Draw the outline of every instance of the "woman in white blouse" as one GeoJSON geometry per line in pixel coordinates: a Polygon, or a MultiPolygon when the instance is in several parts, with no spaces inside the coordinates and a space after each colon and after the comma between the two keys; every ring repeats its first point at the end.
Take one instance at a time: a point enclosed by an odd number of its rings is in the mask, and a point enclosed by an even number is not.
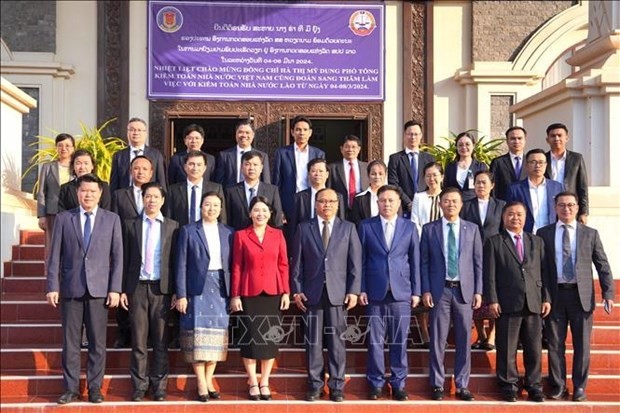
{"type": "Polygon", "coordinates": [[[368,164],[367,169],[369,180],[369,188],[362,192],[356,195],[352,208],[350,220],[357,225],[363,220],[378,215],[377,192],[379,188],[387,183],[387,168],[384,162],[380,160],[373,160],[368,164]]]}
{"type": "MultiPolygon", "coordinates": [[[[438,219],[442,217],[442,212],[439,206],[439,196],[442,190],[443,174],[443,168],[441,164],[437,162],[430,162],[424,166],[423,171],[425,180],[427,187],[426,191],[416,193],[412,202],[411,219],[418,228],[418,232],[421,236],[422,227],[427,223],[438,219]]],[[[423,348],[428,348],[430,339],[428,329],[428,311],[424,311],[416,314],[420,328],[420,332],[423,348]]],[[[422,306],[419,306],[418,311],[426,308],[422,306]]]]}

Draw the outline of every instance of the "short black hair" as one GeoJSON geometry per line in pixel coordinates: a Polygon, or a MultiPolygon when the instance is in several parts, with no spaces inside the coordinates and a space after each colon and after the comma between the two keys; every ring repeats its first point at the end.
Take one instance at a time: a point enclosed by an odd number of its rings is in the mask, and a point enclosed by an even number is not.
{"type": "Polygon", "coordinates": [[[527,152],[525,157],[526,161],[529,160],[530,155],[537,154],[541,154],[546,156],[546,154],[544,150],[540,148],[535,148],[533,149],[532,149],[527,152]]]}
{"type": "Polygon", "coordinates": [[[150,182],[143,184],[141,187],[142,196],[144,197],[145,194],[147,190],[151,188],[155,188],[159,190],[162,197],[166,199],[166,192],[164,188],[160,183],[156,182],[150,182]]]}
{"type": "Polygon", "coordinates": [[[402,194],[400,188],[395,185],[387,184],[382,186],[377,190],[377,197],[378,197],[383,193],[389,191],[393,191],[397,193],[400,200],[402,198],[402,194]]]}
{"type": "Polygon", "coordinates": [[[294,129],[296,124],[300,122],[304,122],[308,124],[309,125],[309,129],[312,129],[312,123],[309,118],[306,117],[301,115],[297,115],[299,116],[295,116],[291,122],[291,129],[294,129]]]}
{"type": "Polygon", "coordinates": [[[204,160],[206,166],[207,164],[207,157],[205,153],[199,150],[190,150],[185,157],[184,163],[186,164],[188,162],[189,158],[198,157],[202,157],[204,160]]]}
{"type": "Polygon", "coordinates": [[[59,133],[55,138],[55,144],[57,144],[63,141],[68,139],[71,140],[73,146],[75,146],[75,141],[74,137],[70,134],[66,133],[59,133]]]}
{"type": "Polygon", "coordinates": [[[132,167],[135,161],[139,159],[145,159],[148,161],[152,169],[152,162],[150,158],[144,155],[137,155],[132,159],[130,163],[130,167],[132,167]]]}
{"type": "Polygon", "coordinates": [[[521,130],[527,138],[527,132],[523,127],[519,126],[512,126],[506,130],[505,135],[507,137],[509,133],[515,130],[521,130]]]}
{"type": "Polygon", "coordinates": [[[258,158],[261,162],[261,165],[264,161],[263,158],[264,158],[262,153],[256,150],[251,150],[243,153],[241,160],[242,163],[246,161],[248,161],[254,158],[258,158]]]}
{"type": "Polygon", "coordinates": [[[368,163],[367,168],[367,173],[370,174],[372,168],[377,165],[381,166],[384,170],[385,171],[387,171],[387,167],[385,163],[381,160],[379,159],[375,159],[368,163]]]}
{"type": "Polygon", "coordinates": [[[74,169],[74,165],[76,158],[84,156],[88,156],[90,158],[93,165],[93,169],[92,174],[96,174],[96,161],[94,157],[91,152],[85,149],[79,149],[74,152],[73,152],[70,163],[70,174],[75,175],[74,169]]]}
{"type": "Polygon", "coordinates": [[[97,183],[101,191],[103,188],[103,182],[97,175],[90,173],[92,174],[87,174],[83,175],[77,179],[76,184],[77,182],[77,187],[79,188],[83,182],[88,183],[97,183]]]}
{"type": "Polygon", "coordinates": [[[478,170],[474,175],[474,182],[478,176],[481,175],[487,175],[491,183],[494,184],[495,182],[495,178],[494,173],[489,170],[478,170]]]}
{"type": "Polygon", "coordinates": [[[325,159],[321,158],[314,158],[308,162],[307,167],[308,172],[310,171],[311,167],[319,163],[321,163],[325,164],[327,170],[327,162],[325,159]]]}
{"type": "Polygon", "coordinates": [[[412,126],[419,126],[423,133],[423,128],[421,122],[414,120],[409,120],[404,124],[403,131],[406,131],[406,129],[412,126]]]}
{"type": "Polygon", "coordinates": [[[574,198],[577,203],[579,202],[579,198],[577,194],[575,192],[571,191],[563,191],[555,195],[554,200],[554,202],[557,206],[558,200],[559,198],[565,196],[570,196],[574,197],[574,198]]]}
{"type": "Polygon", "coordinates": [[[567,134],[569,133],[568,129],[566,125],[562,123],[552,123],[552,124],[548,126],[546,130],[546,134],[548,135],[551,130],[558,129],[564,129],[567,134]]]}
{"type": "Polygon", "coordinates": [[[527,208],[523,202],[519,201],[510,201],[505,204],[502,210],[502,216],[506,212],[508,208],[515,206],[521,206],[526,212],[527,214],[527,208]]]}
{"type": "Polygon", "coordinates": [[[342,147],[346,142],[351,141],[356,142],[360,147],[362,146],[362,142],[360,138],[358,136],[351,134],[347,134],[349,135],[345,135],[342,140],[341,145],[342,147]]]}
{"type": "Polygon", "coordinates": [[[187,126],[186,126],[183,131],[183,138],[184,138],[188,135],[194,131],[199,133],[204,140],[205,135],[205,131],[203,127],[197,124],[191,124],[187,126]]]}
{"type": "Polygon", "coordinates": [[[442,175],[444,175],[444,171],[443,167],[441,163],[436,161],[431,161],[426,164],[423,169],[423,174],[425,175],[428,169],[433,168],[431,167],[436,167],[442,175]]]}
{"type": "Polygon", "coordinates": [[[200,203],[201,207],[205,199],[210,196],[214,196],[218,198],[221,202],[222,206],[224,202],[224,198],[218,192],[212,191],[207,191],[202,195],[200,203]]]}
{"type": "Polygon", "coordinates": [[[236,123],[235,128],[235,132],[242,126],[248,126],[253,130],[251,131],[255,132],[255,129],[253,123],[251,119],[243,119],[236,123]]]}
{"type": "Polygon", "coordinates": [[[458,193],[462,201],[462,192],[459,188],[455,187],[448,187],[444,189],[443,189],[439,195],[440,200],[442,200],[445,195],[452,193],[458,193]]]}

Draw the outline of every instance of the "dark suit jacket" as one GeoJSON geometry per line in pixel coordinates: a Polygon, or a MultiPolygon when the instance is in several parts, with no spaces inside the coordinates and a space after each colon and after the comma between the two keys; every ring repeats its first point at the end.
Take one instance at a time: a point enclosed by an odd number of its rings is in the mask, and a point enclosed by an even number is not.
{"type": "Polygon", "coordinates": [[[499,303],[502,313],[514,313],[521,312],[527,304],[527,310],[531,313],[538,314],[541,310],[542,302],[551,302],[548,289],[549,285],[549,277],[545,261],[545,254],[543,242],[540,237],[524,231],[522,235],[524,258],[523,262],[520,261],[515,245],[508,232],[503,231],[488,238],[484,245],[484,295],[486,304],[499,303]]]}
{"type": "MultiPolygon", "coordinates": [[[[205,284],[205,274],[209,266],[211,255],[201,221],[184,226],[180,229],[176,249],[176,293],[179,298],[201,295],[205,284]]],[[[218,222],[218,228],[220,239],[220,250],[227,295],[230,296],[230,272],[232,255],[233,229],[218,222]]]]}
{"type": "MultiPolygon", "coordinates": [[[[171,157],[168,172],[168,184],[171,185],[177,183],[186,182],[187,176],[184,167],[187,154],[187,151],[183,151],[175,154],[171,157]]],[[[216,165],[216,161],[214,156],[205,152],[207,160],[207,167],[203,175],[203,179],[206,181],[215,181],[213,178],[216,165]]]]}
{"type": "MultiPolygon", "coordinates": [[[[58,203],[58,211],[60,212],[74,209],[79,207],[79,203],[77,195],[77,182],[75,179],[62,185],[60,188],[58,203]]],[[[111,210],[111,199],[110,188],[106,182],[102,182],[102,193],[98,206],[107,210],[111,210]]]]}
{"type": "Polygon", "coordinates": [[[343,306],[346,294],[359,294],[361,289],[362,254],[360,241],[354,225],[336,217],[334,223],[327,250],[324,248],[317,218],[299,224],[293,244],[292,265],[292,293],[304,293],[308,300],[306,305],[313,306],[319,304],[325,284],[331,306],[343,306]]]}
{"type": "Polygon", "coordinates": [[[360,223],[363,219],[371,218],[371,208],[370,204],[371,200],[371,193],[365,193],[364,195],[360,195],[356,196],[351,213],[348,219],[352,222],[358,227],[360,223]]]}
{"type": "MultiPolygon", "coordinates": [[[[474,188],[469,186],[469,179],[466,179],[464,184],[462,187],[458,184],[457,177],[458,164],[457,161],[451,161],[446,167],[443,186],[444,188],[453,187],[461,189],[463,197],[463,201],[466,201],[475,197],[474,188]]],[[[488,170],[488,167],[483,163],[473,159],[469,169],[471,172],[472,179],[478,171],[484,170],[488,170]]]]}
{"type": "MultiPolygon", "coordinates": [[[[242,182],[227,188],[225,192],[228,217],[227,223],[236,230],[244,229],[249,226],[252,222],[249,216],[250,213],[246,196],[244,182],[242,182]]],[[[258,187],[257,196],[262,196],[271,201],[275,214],[273,218],[274,226],[280,228],[283,224],[283,219],[282,206],[278,192],[278,188],[274,185],[264,183],[260,183],[258,187]]]]}
{"type": "MultiPolygon", "coordinates": [[[[164,215],[178,222],[180,227],[189,224],[189,210],[188,199],[187,180],[185,181],[171,185],[168,191],[168,195],[165,200],[165,204],[162,210],[166,212],[164,215]]],[[[215,192],[221,196],[224,200],[224,192],[220,184],[203,180],[201,197],[205,192],[215,192]]],[[[222,209],[219,220],[219,221],[226,224],[227,210],[225,200],[222,204],[222,209]]],[[[198,217],[200,217],[200,210],[198,210],[198,217]]]]}
{"type": "MultiPolygon", "coordinates": [[[[284,213],[287,218],[293,212],[294,204],[294,195],[296,192],[296,178],[297,174],[295,160],[294,143],[292,144],[278,148],[275,153],[274,167],[272,177],[272,183],[278,187],[284,213]]],[[[309,154],[308,161],[317,158],[325,158],[325,154],[323,150],[317,148],[309,145],[308,148],[309,154]]]]}
{"type": "MultiPolygon", "coordinates": [[[[572,151],[566,150],[566,156],[564,178],[563,185],[565,190],[573,192],[578,195],[579,210],[578,215],[589,214],[588,180],[586,167],[582,154],[572,151]]],[[[546,152],[547,164],[547,168],[544,176],[551,180],[552,170],[551,156],[550,152],[546,152]]]]}
{"type": "Polygon", "coordinates": [[[519,178],[515,174],[514,167],[509,152],[493,159],[490,166],[490,170],[494,175],[495,185],[494,183],[493,196],[497,199],[507,201],[508,187],[514,182],[527,178],[527,173],[525,161],[525,154],[521,154],[521,169],[519,178]]]}
{"type": "Polygon", "coordinates": [[[484,223],[481,220],[478,204],[478,198],[476,197],[464,203],[460,213],[461,218],[476,224],[479,228],[483,244],[490,236],[498,234],[503,227],[502,215],[502,211],[506,203],[504,201],[495,199],[494,197],[490,197],[487,212],[484,223]]]}
{"type": "MultiPolygon", "coordinates": [[[[121,188],[125,188],[130,186],[130,152],[131,148],[127,147],[113,155],[110,182],[111,193],[121,188]]],[[[153,165],[153,174],[152,181],[160,183],[165,189],[167,187],[163,155],[158,150],[145,144],[145,148],[143,152],[144,156],[150,159],[153,165]]]]}
{"type": "Polygon", "coordinates": [[[262,244],[251,226],[234,233],[231,285],[231,297],[237,297],[241,296],[246,297],[258,296],[263,292],[269,295],[278,295],[290,292],[289,283],[289,267],[285,239],[281,230],[267,226],[262,244]]]}
{"type": "MultiPolygon", "coordinates": [[[[521,181],[513,183],[509,188],[507,202],[518,201],[526,205],[526,221],[524,230],[531,233],[533,231],[534,223],[533,209],[529,189],[529,182],[527,178],[521,181]]],[[[548,218],[550,223],[555,222],[557,218],[555,210],[555,203],[554,199],[556,195],[564,190],[563,185],[550,179],[546,179],[546,192],[547,198],[548,218]]]]}
{"type": "MultiPolygon", "coordinates": [[[[124,263],[123,286],[123,292],[130,295],[133,294],[138,284],[143,260],[142,251],[142,246],[143,218],[139,217],[132,219],[126,220],[123,226],[124,263]]],[[[165,217],[161,227],[161,245],[160,290],[162,294],[172,294],[175,292],[174,275],[174,248],[176,244],[178,226],[177,222],[165,217]]]]}
{"type": "MultiPolygon", "coordinates": [[[[431,293],[434,302],[437,303],[441,297],[445,284],[447,273],[443,242],[443,218],[423,225],[420,250],[422,293],[431,293]]],[[[470,303],[473,299],[474,294],[483,294],[482,277],[483,259],[481,238],[477,225],[468,221],[461,219],[460,224],[459,247],[459,257],[458,261],[461,293],[465,302],[470,303]]]]}
{"type": "Polygon", "coordinates": [[[112,205],[111,210],[117,214],[118,214],[121,219],[121,223],[128,219],[139,217],[142,211],[139,211],[135,201],[133,187],[129,187],[116,190],[112,195],[112,205]]]}
{"type": "Polygon", "coordinates": [[[37,194],[37,217],[44,217],[47,215],[54,215],[58,213],[58,207],[60,187],[59,168],[58,161],[53,161],[41,165],[38,181],[39,186],[37,194]]]}
{"type": "MultiPolygon", "coordinates": [[[[578,223],[576,229],[576,250],[575,271],[581,306],[586,313],[594,310],[595,306],[592,265],[596,268],[604,299],[614,299],[614,280],[600,237],[597,230],[578,223]]],[[[555,238],[556,224],[551,224],[538,230],[537,234],[543,239],[545,248],[545,257],[551,280],[549,289],[552,298],[557,297],[558,290],[557,283],[557,269],[555,261],[555,238]]]]}
{"type": "Polygon", "coordinates": [[[419,260],[419,238],[417,228],[411,220],[397,218],[391,248],[387,246],[381,219],[379,216],[362,221],[359,228],[359,235],[362,248],[362,275],[361,292],[366,292],[370,301],[382,301],[387,295],[389,286],[395,301],[410,301],[412,296],[421,296],[421,286],[419,260]]]}
{"type": "MultiPolygon", "coordinates": [[[[239,172],[237,168],[237,146],[223,150],[219,152],[216,163],[218,168],[214,171],[213,180],[226,188],[235,184],[238,183],[239,172]]],[[[261,174],[260,181],[266,183],[271,183],[271,177],[269,159],[267,154],[254,148],[251,149],[261,153],[263,157],[263,170],[261,174]]]]}
{"type": "MultiPolygon", "coordinates": [[[[390,156],[388,164],[388,183],[394,185],[399,186],[403,192],[402,197],[403,209],[409,212],[409,205],[412,201],[414,197],[413,178],[411,172],[410,159],[404,149],[390,156]]],[[[435,161],[435,157],[428,153],[420,151],[418,158],[418,184],[417,191],[425,191],[427,187],[424,178],[423,170],[425,165],[435,161]]]]}
{"type": "MultiPolygon", "coordinates": [[[[329,177],[327,183],[327,187],[334,189],[337,193],[341,194],[346,203],[344,204],[340,204],[340,208],[346,211],[347,218],[350,214],[351,210],[348,205],[349,198],[348,189],[348,176],[345,176],[345,170],[342,159],[328,165],[329,177]]],[[[361,190],[359,192],[366,190],[369,185],[367,170],[368,163],[363,161],[358,160],[359,173],[361,182],[360,186],[361,190]]]]}
{"type": "Polygon", "coordinates": [[[122,232],[119,216],[104,209],[98,208],[91,234],[89,246],[86,250],[83,243],[83,235],[80,222],[80,209],[76,208],[71,210],[62,212],[57,215],[53,231],[50,255],[48,261],[47,292],[59,292],[61,298],[81,298],[88,292],[92,297],[99,298],[106,297],[109,292],[122,292],[123,256],[122,232]]]}
{"type": "MultiPolygon", "coordinates": [[[[311,188],[295,193],[294,202],[294,212],[287,220],[287,237],[291,242],[294,235],[298,224],[311,219],[311,188]]],[[[346,204],[341,194],[336,194],[339,202],[338,213],[338,217],[343,220],[345,219],[345,210],[342,206],[346,204]]]]}

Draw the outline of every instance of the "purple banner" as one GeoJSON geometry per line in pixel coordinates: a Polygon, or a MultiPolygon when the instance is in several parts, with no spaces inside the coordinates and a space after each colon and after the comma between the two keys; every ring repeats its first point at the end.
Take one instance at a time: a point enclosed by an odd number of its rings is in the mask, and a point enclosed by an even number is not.
{"type": "Polygon", "coordinates": [[[361,101],[384,100],[384,5],[374,3],[348,4],[223,3],[211,2],[180,2],[150,0],[148,6],[148,99],[267,100],[315,100],[361,101]]]}

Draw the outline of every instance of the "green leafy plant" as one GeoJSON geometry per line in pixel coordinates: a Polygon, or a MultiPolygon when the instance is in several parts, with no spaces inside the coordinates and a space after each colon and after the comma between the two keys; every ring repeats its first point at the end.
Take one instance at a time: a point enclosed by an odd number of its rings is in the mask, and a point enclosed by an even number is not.
{"type": "MultiPolygon", "coordinates": [[[[74,135],[75,140],[76,150],[81,149],[87,150],[92,154],[97,166],[96,169],[97,174],[102,180],[109,181],[111,172],[112,162],[112,158],[115,153],[125,148],[126,144],[123,140],[117,137],[104,137],[102,133],[107,126],[117,119],[113,118],[105,122],[101,126],[91,128],[81,122],[80,121],[81,135],[74,135]]],[[[32,168],[36,168],[42,164],[54,160],[58,157],[55,145],[55,136],[59,133],[52,130],[54,137],[44,136],[40,135],[36,136],[37,140],[29,145],[33,146],[38,145],[37,151],[30,160],[30,165],[23,175],[24,177],[32,168]]],[[[34,191],[36,192],[39,182],[35,184],[34,191]]]]}
{"type": "MultiPolygon", "coordinates": [[[[435,157],[437,162],[441,163],[445,171],[447,164],[457,159],[456,136],[458,135],[450,131],[450,137],[440,137],[447,142],[447,146],[437,145],[432,145],[422,144],[421,147],[422,150],[429,153],[435,157]]],[[[473,150],[473,158],[489,166],[493,158],[499,155],[501,151],[499,147],[504,144],[505,140],[501,138],[489,139],[484,135],[477,140],[473,150]]],[[[475,134],[479,131],[472,129],[466,131],[475,134]]]]}

